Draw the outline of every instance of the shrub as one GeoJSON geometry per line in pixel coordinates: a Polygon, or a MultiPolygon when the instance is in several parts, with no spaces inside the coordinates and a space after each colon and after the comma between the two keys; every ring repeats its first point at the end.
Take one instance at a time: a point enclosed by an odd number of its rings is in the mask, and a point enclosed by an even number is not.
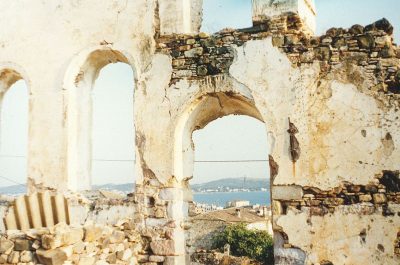
{"type": "Polygon", "coordinates": [[[255,230],[251,230],[246,228],[246,224],[240,223],[242,224],[229,225],[222,231],[216,234],[213,238],[213,243],[215,248],[223,249],[225,244],[229,244],[230,248],[231,254],[235,256],[246,256],[250,258],[261,262],[264,264],[274,264],[273,251],[273,240],[271,236],[265,231],[255,230]]]}

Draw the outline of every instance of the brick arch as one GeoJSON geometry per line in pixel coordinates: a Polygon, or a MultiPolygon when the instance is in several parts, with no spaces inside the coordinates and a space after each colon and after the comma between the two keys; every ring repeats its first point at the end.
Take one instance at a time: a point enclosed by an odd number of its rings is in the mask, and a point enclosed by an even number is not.
{"type": "Polygon", "coordinates": [[[78,54],[72,61],[66,73],[63,84],[63,89],[66,90],[66,108],[67,158],[67,173],[66,178],[69,190],[85,190],[91,188],[91,131],[92,105],[91,92],[95,81],[101,69],[111,63],[116,63],[121,62],[130,65],[133,71],[135,88],[137,83],[136,66],[136,62],[128,52],[114,49],[106,46],[101,46],[86,50],[78,54]]]}

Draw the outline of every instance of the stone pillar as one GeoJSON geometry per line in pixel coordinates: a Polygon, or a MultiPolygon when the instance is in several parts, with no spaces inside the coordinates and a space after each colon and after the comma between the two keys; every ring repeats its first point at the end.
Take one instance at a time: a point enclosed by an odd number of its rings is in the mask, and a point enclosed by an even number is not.
{"type": "Polygon", "coordinates": [[[188,216],[189,201],[192,201],[192,194],[190,190],[185,188],[165,188],[160,191],[159,195],[159,199],[165,201],[167,206],[167,219],[174,223],[171,233],[172,242],[160,242],[160,244],[170,244],[170,252],[165,254],[166,258],[164,264],[173,265],[190,264],[188,257],[186,257],[185,242],[184,223],[188,216]]]}
{"type": "Polygon", "coordinates": [[[314,35],[316,28],[316,10],[314,0],[253,0],[253,24],[257,24],[268,18],[279,16],[286,13],[294,13],[298,14],[301,19],[304,28],[309,34],[314,35]]]}
{"type": "Polygon", "coordinates": [[[176,33],[197,33],[201,27],[202,15],[202,4],[203,0],[159,0],[159,8],[160,30],[161,35],[164,35],[176,33]]]}

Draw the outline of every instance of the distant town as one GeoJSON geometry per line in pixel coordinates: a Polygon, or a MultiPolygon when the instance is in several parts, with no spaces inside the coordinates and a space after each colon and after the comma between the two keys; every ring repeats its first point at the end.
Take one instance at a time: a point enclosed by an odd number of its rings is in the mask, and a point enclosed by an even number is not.
{"type": "Polygon", "coordinates": [[[221,186],[223,187],[209,188],[193,188],[193,192],[203,193],[222,192],[252,192],[263,191],[267,192],[269,190],[266,188],[235,188],[227,186],[221,186]]]}
{"type": "Polygon", "coordinates": [[[226,178],[199,184],[195,184],[191,185],[193,192],[209,193],[212,192],[248,192],[265,191],[265,192],[269,190],[270,183],[268,178],[252,178],[244,177],[242,178],[226,178]]]}

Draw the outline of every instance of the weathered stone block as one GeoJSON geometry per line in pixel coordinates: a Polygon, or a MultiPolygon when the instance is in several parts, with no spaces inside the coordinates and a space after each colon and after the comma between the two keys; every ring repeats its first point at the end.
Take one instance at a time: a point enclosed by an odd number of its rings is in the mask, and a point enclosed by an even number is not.
{"type": "Polygon", "coordinates": [[[78,265],[91,265],[95,264],[96,260],[96,258],[94,257],[81,257],[78,263],[78,265]]]}
{"type": "Polygon", "coordinates": [[[360,48],[363,49],[371,49],[375,47],[375,40],[372,35],[367,34],[367,35],[360,36],[358,39],[358,43],[360,48]]]}
{"type": "Polygon", "coordinates": [[[360,202],[370,202],[372,200],[372,196],[368,194],[364,194],[366,195],[360,195],[359,198],[360,202]]]}
{"type": "Polygon", "coordinates": [[[319,47],[315,49],[315,54],[317,59],[323,61],[329,61],[330,57],[330,51],[329,47],[319,47]]]}
{"type": "Polygon", "coordinates": [[[73,246],[73,252],[79,254],[83,252],[85,248],[85,244],[82,242],[77,242],[79,243],[75,243],[73,246]]]}
{"type": "Polygon", "coordinates": [[[284,40],[285,40],[284,36],[280,35],[278,36],[276,36],[272,37],[272,43],[274,47],[280,47],[284,45],[284,40]]]}
{"type": "Polygon", "coordinates": [[[382,204],[387,202],[387,198],[385,194],[384,194],[376,193],[378,194],[373,194],[373,199],[374,203],[378,204],[382,204]]]}
{"type": "Polygon", "coordinates": [[[6,254],[1,254],[0,257],[0,264],[2,264],[7,263],[8,257],[8,255],[6,254]]]}
{"type": "Polygon", "coordinates": [[[201,47],[198,47],[194,48],[184,52],[185,57],[191,58],[193,57],[197,57],[203,54],[203,48],[201,47]]]}
{"type": "Polygon", "coordinates": [[[81,228],[71,228],[63,234],[63,245],[71,245],[76,243],[82,241],[83,237],[83,229],[81,228]]]}
{"type": "Polygon", "coordinates": [[[364,31],[364,27],[362,25],[356,24],[357,25],[353,25],[349,30],[350,33],[354,35],[358,35],[363,33],[364,31]]]}
{"type": "Polygon", "coordinates": [[[0,254],[10,254],[14,247],[14,243],[11,241],[4,238],[1,238],[0,241],[0,254]]]}
{"type": "Polygon", "coordinates": [[[131,249],[128,248],[128,249],[121,251],[117,252],[117,258],[123,261],[125,261],[129,260],[132,256],[133,253],[132,253],[131,249]]]}
{"type": "MultiPolygon", "coordinates": [[[[109,265],[109,263],[104,260],[99,260],[94,264],[97,265],[109,265]]],[[[134,262],[133,264],[135,264],[134,262]]]]}
{"type": "Polygon", "coordinates": [[[166,216],[166,214],[165,207],[163,207],[157,206],[159,207],[155,207],[154,210],[154,216],[157,218],[165,218],[166,216]]]}
{"type": "Polygon", "coordinates": [[[22,251],[20,255],[20,261],[23,263],[27,263],[32,261],[33,259],[33,255],[31,251],[22,251]]]}
{"type": "Polygon", "coordinates": [[[15,264],[19,262],[20,253],[17,251],[12,251],[10,255],[8,257],[8,263],[12,263],[15,264]]]}
{"type": "Polygon", "coordinates": [[[31,249],[31,244],[32,244],[29,240],[25,239],[18,239],[15,241],[15,245],[14,248],[16,251],[20,251],[29,250],[31,249]]]}
{"type": "Polygon", "coordinates": [[[117,260],[117,258],[116,253],[112,253],[108,255],[106,259],[107,262],[111,264],[115,264],[117,260]]]}
{"type": "Polygon", "coordinates": [[[160,256],[152,255],[147,259],[151,262],[164,262],[165,258],[164,256],[160,256]]]}
{"type": "Polygon", "coordinates": [[[378,190],[377,186],[372,184],[369,184],[365,186],[365,190],[369,192],[376,193],[378,190]]]}
{"type": "Polygon", "coordinates": [[[123,231],[119,231],[115,230],[111,235],[109,239],[110,239],[110,243],[120,243],[124,241],[125,237],[125,233],[123,231]]]}
{"type": "Polygon", "coordinates": [[[150,243],[150,246],[152,250],[155,255],[166,256],[172,256],[176,255],[175,247],[174,245],[174,241],[172,240],[155,240],[150,243]]]}
{"type": "Polygon", "coordinates": [[[201,65],[197,67],[197,75],[199,76],[203,76],[207,75],[208,70],[206,66],[205,65],[201,65]]]}
{"type": "Polygon", "coordinates": [[[275,185],[273,186],[272,187],[272,198],[275,200],[301,200],[303,196],[303,190],[301,186],[292,185],[288,186],[279,186],[275,185]]]}
{"type": "Polygon", "coordinates": [[[66,253],[59,249],[50,250],[39,249],[36,253],[39,261],[41,264],[48,265],[61,265],[67,260],[67,256],[66,253]]]}
{"type": "Polygon", "coordinates": [[[44,235],[42,238],[42,246],[43,248],[48,250],[49,249],[54,249],[59,247],[62,246],[62,239],[60,235],[44,235]]]}
{"type": "Polygon", "coordinates": [[[90,225],[92,226],[86,226],[84,229],[84,241],[88,242],[92,242],[98,240],[102,235],[103,230],[102,229],[101,227],[90,225]]]}

